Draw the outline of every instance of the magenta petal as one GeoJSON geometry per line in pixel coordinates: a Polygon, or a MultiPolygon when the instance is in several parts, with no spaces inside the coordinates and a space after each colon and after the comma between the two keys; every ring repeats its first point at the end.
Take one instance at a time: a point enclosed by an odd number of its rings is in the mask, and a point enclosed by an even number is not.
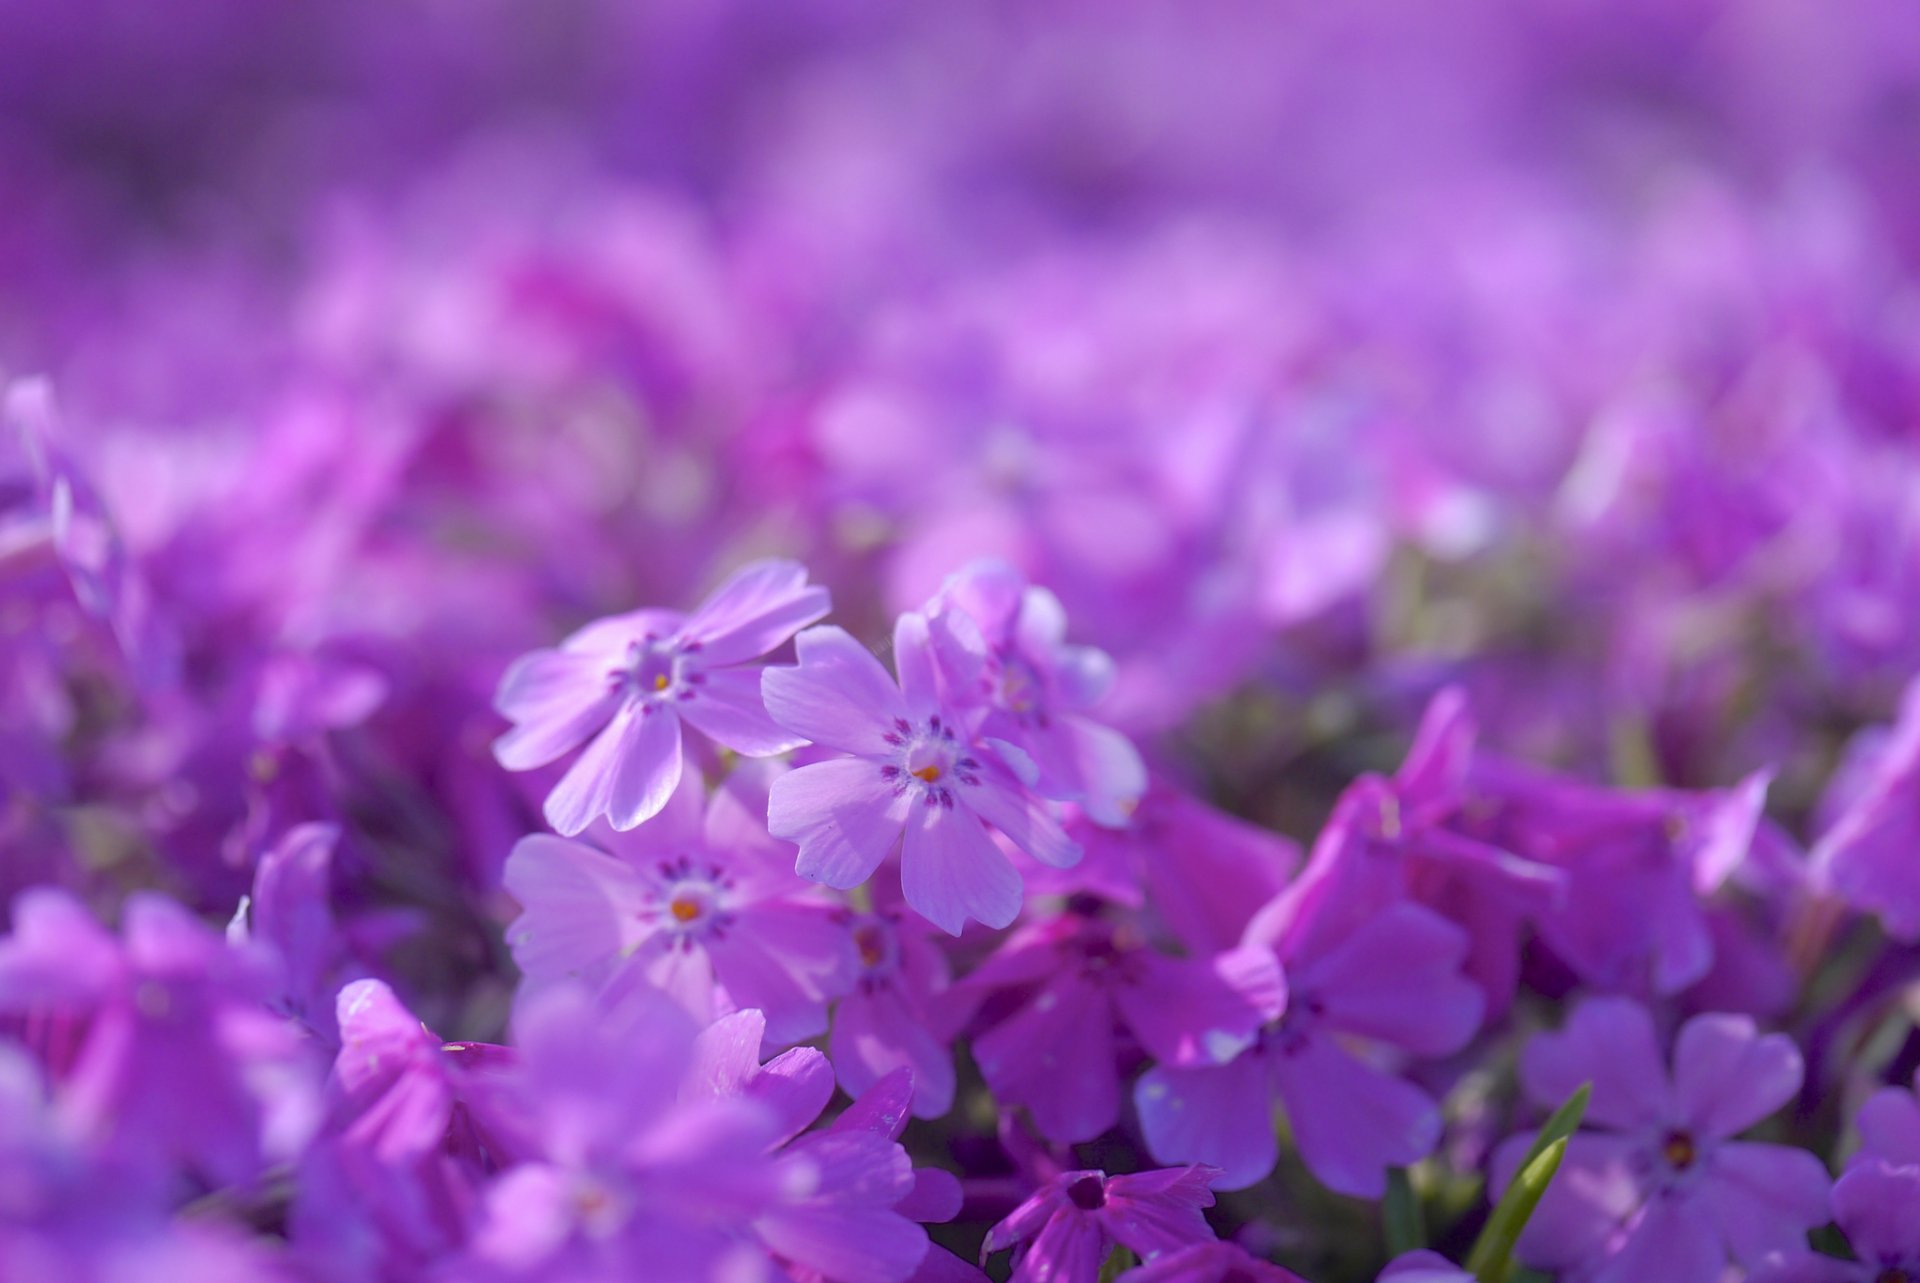
{"type": "Polygon", "coordinates": [[[1675,1116],[1674,1103],[1653,1023],[1646,1010],[1628,999],[1594,998],[1579,1005],[1559,1032],[1536,1036],[1521,1054],[1520,1079],[1534,1102],[1548,1108],[1556,1107],[1583,1083],[1591,1081],[1594,1088],[1587,1116],[1592,1122],[1623,1129],[1659,1125],[1675,1116]]]}
{"type": "Polygon", "coordinates": [[[1111,1237],[1145,1259],[1195,1243],[1214,1239],[1214,1233],[1202,1211],[1216,1202],[1209,1185],[1218,1172],[1207,1166],[1190,1166],[1116,1176],[1107,1181],[1106,1204],[1099,1215],[1111,1237]]]}
{"type": "Polygon", "coordinates": [[[684,624],[683,635],[700,643],[704,660],[714,666],[734,664],[766,653],[806,626],[825,616],[832,607],[826,588],[806,585],[807,569],[796,561],[764,560],[743,567],[720,586],[684,624]]]}
{"type": "Polygon", "coordinates": [[[886,1075],[905,1066],[913,1071],[914,1115],[925,1118],[941,1117],[951,1107],[956,1082],[950,1050],[911,1015],[896,990],[883,987],[870,995],[856,990],[841,1000],[835,1010],[829,1050],[841,1084],[851,1096],[860,1097],[886,1075]]]}
{"type": "Polygon", "coordinates": [[[634,912],[645,892],[632,867],[587,845],[549,835],[531,835],[517,842],[504,865],[504,885],[522,905],[522,913],[508,928],[505,936],[517,964],[528,979],[541,982],[569,974],[583,974],[614,961],[642,936],[634,912]]]}
{"type": "Polygon", "coordinates": [[[877,757],[892,751],[884,736],[891,732],[896,719],[905,719],[908,710],[898,688],[877,659],[842,629],[830,626],[809,628],[796,639],[797,667],[769,667],[762,672],[762,695],[767,712],[776,724],[813,742],[842,751],[877,757]]]}
{"type": "Polygon", "coordinates": [[[550,763],[580,745],[612,715],[619,701],[608,678],[608,663],[602,656],[541,649],[520,657],[504,673],[494,704],[497,711],[517,724],[494,743],[495,759],[508,770],[528,770],[550,763]]]}
{"type": "Polygon", "coordinates": [[[1120,1100],[1112,1011],[1104,991],[1070,972],[1043,989],[1032,1002],[975,1040],[972,1051],[997,1101],[1026,1106],[1043,1135],[1054,1142],[1069,1143],[1092,1139],[1117,1122],[1120,1100]]]}
{"type": "Polygon", "coordinates": [[[1301,1156],[1316,1178],[1335,1192],[1375,1199],[1384,1193],[1386,1167],[1411,1165],[1431,1152],[1440,1139],[1441,1119],[1437,1105],[1423,1091],[1362,1061],[1326,1037],[1311,1037],[1298,1049],[1276,1059],[1274,1073],[1301,1156]]]}
{"type": "Polygon", "coordinates": [[[1701,1214],[1701,1209],[1686,1199],[1660,1199],[1652,1201],[1617,1253],[1605,1261],[1592,1276],[1594,1283],[1699,1283],[1720,1278],[1726,1266],[1725,1252],[1709,1219],[1701,1214]]]}
{"type": "Polygon", "coordinates": [[[1481,991],[1459,972],[1469,943],[1463,931],[1431,911],[1410,903],[1398,903],[1372,915],[1334,949],[1294,978],[1295,987],[1303,992],[1310,989],[1325,1008],[1328,1021],[1343,1031],[1373,1037],[1423,1055],[1445,1055],[1457,1050],[1473,1036],[1485,1006],[1481,991]]]}
{"type": "Polygon", "coordinates": [[[963,1190],[958,1178],[950,1172],[936,1168],[915,1169],[913,1189],[894,1208],[899,1214],[917,1222],[938,1223],[950,1221],[959,1215],[964,1201],[963,1190]]]}
{"type": "Polygon", "coordinates": [[[1920,1262],[1920,1215],[1914,1214],[1920,1206],[1920,1168],[1867,1161],[1846,1172],[1833,1188],[1831,1201],[1835,1219],[1863,1260],[1897,1261],[1910,1267],[1920,1262]]]}
{"type": "Polygon", "coordinates": [[[774,780],[769,792],[768,829],[774,836],[798,843],[800,850],[795,869],[802,877],[840,889],[849,889],[866,880],[894,846],[907,819],[908,799],[896,796],[876,765],[863,759],[849,758],[813,763],[774,780]]]}
{"type": "Polygon", "coordinates": [[[1802,1084],[1802,1058],[1791,1040],[1782,1034],[1759,1036],[1750,1017],[1724,1014],[1695,1016],[1682,1028],[1675,1044],[1673,1074],[1675,1097],[1684,1117],[1704,1134],[1725,1137],[1744,1130],[1786,1105],[1802,1084]]]}
{"type": "Polygon", "coordinates": [[[683,760],[679,719],[669,707],[643,707],[639,716],[630,722],[619,752],[608,797],[608,819],[614,830],[627,831],[654,817],[669,802],[682,778],[683,760]]]}
{"type": "Polygon", "coordinates": [[[1022,880],[1004,853],[994,844],[978,820],[966,811],[922,804],[911,806],[901,859],[902,891],[909,905],[934,924],[956,937],[970,917],[994,928],[1007,927],[1018,914],[1022,904],[1022,880]]]}
{"type": "Polygon", "coordinates": [[[1115,1002],[1128,1025],[1149,1055],[1159,1061],[1183,1065],[1228,1062],[1251,1046],[1261,1025],[1282,1013],[1286,995],[1285,982],[1276,957],[1262,946],[1248,946],[1214,959],[1175,959],[1149,954],[1139,957],[1140,980],[1115,989],[1115,1002]]]}
{"type": "Polygon", "coordinates": [[[1168,1163],[1203,1163],[1221,1170],[1213,1187],[1229,1190],[1248,1188],[1271,1173],[1278,1155],[1278,1144],[1273,1125],[1268,1056],[1250,1053],[1225,1066],[1190,1069],[1154,1067],[1136,1083],[1135,1103],[1148,1148],[1157,1160],[1168,1163]]]}
{"type": "Polygon", "coordinates": [[[805,743],[805,737],[778,726],[766,711],[761,692],[762,670],[754,667],[706,670],[692,697],[678,701],[674,706],[681,717],[718,744],[746,756],[768,756],[788,751],[805,743]]]}
{"type": "Polygon", "coordinates": [[[1874,1093],[1860,1108],[1856,1122],[1861,1137],[1863,1154],[1901,1165],[1920,1165],[1920,1102],[1911,1091],[1895,1088],[1884,1088],[1874,1093]]]}
{"type": "Polygon", "coordinates": [[[1805,1246],[1807,1231],[1828,1221],[1830,1178],[1823,1164],[1810,1152],[1782,1145],[1734,1142],[1721,1145],[1710,1159],[1710,1180],[1702,1183],[1701,1192],[1728,1248],[1740,1263],[1753,1267],[1769,1254],[1805,1246]]]}

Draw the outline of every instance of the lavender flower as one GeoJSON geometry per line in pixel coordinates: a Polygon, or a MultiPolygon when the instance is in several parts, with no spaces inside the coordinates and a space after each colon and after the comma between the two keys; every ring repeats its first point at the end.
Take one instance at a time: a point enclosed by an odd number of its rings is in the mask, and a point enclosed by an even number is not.
{"type": "MultiPolygon", "coordinates": [[[[1675,1041],[1670,1074],[1647,1010],[1626,999],[1597,998],[1580,1005],[1560,1032],[1535,1037],[1522,1060],[1522,1082],[1534,1102],[1544,1105],[1562,1100],[1583,1081],[1594,1085],[1587,1117],[1599,1126],[1572,1137],[1561,1171],[1519,1244],[1527,1263],[1580,1279],[1694,1279],[1716,1275],[1731,1261],[1751,1267],[1772,1253],[1803,1246],[1806,1230],[1825,1221],[1828,1177],[1818,1159],[1799,1149],[1733,1139],[1788,1101],[1801,1084],[1801,1058],[1783,1035],[1760,1035],[1748,1018],[1707,1014],[1686,1022],[1675,1041]]],[[[1496,1187],[1503,1187],[1527,1141],[1516,1137],[1496,1160],[1496,1187]]]]}
{"type": "Polygon", "coordinates": [[[546,817],[558,832],[572,837],[603,814],[616,830],[632,829],[664,807],[682,773],[681,719],[726,747],[754,756],[783,752],[803,741],[770,723],[760,702],[758,670],[742,666],[828,613],[827,591],[806,585],[806,569],[792,562],[762,561],[734,573],[689,616],[666,610],[641,610],[596,621],[568,637],[557,650],[540,650],[522,657],[503,675],[494,706],[516,725],[495,744],[495,755],[507,769],[529,771],[588,744],[547,798],[546,817]]]}
{"type": "Polygon", "coordinates": [[[769,804],[769,830],[800,845],[796,868],[804,876],[845,890],[866,881],[897,843],[901,848],[902,887],[908,905],[954,936],[970,917],[995,928],[1011,923],[1021,905],[1021,879],[988,832],[988,825],[1026,853],[1050,865],[1071,865],[1082,852],[1028,785],[1033,765],[1016,747],[979,735],[980,713],[954,709],[942,701],[925,617],[907,613],[895,624],[894,647],[900,678],[897,687],[870,653],[839,628],[812,628],[798,638],[798,667],[767,669],[763,684],[768,710],[778,724],[842,755],[803,766],[774,783],[769,804]]]}
{"type": "Polygon", "coordinates": [[[1012,1247],[1014,1283],[1057,1280],[1061,1283],[1094,1283],[1112,1247],[1122,1245],[1150,1263],[1160,1256],[1215,1237],[1201,1212],[1215,1201],[1208,1187],[1214,1172],[1201,1165],[1109,1177],[1101,1171],[1069,1170],[1052,1178],[988,1232],[981,1258],[1012,1247]]]}

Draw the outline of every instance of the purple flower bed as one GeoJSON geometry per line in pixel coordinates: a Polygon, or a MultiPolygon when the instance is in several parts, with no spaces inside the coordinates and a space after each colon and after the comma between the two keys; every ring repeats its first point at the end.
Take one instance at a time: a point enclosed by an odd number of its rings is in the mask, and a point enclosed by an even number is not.
{"type": "Polygon", "coordinates": [[[1015,2],[184,0],[0,0],[0,1283],[1368,1283],[1905,1283],[1920,1279],[1920,27],[1906,0],[1015,2]]]}

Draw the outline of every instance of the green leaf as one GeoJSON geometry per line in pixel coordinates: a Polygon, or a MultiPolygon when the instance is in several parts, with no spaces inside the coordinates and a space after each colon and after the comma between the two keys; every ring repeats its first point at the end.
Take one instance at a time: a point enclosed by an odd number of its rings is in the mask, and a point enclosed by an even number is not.
{"type": "Polygon", "coordinates": [[[1533,1161],[1522,1168],[1493,1212],[1467,1259],[1466,1270],[1482,1283],[1505,1283],[1512,1265],[1511,1252],[1561,1162],[1567,1141],[1563,1138],[1550,1143],[1533,1161]]]}
{"type": "Polygon", "coordinates": [[[1467,1258],[1465,1269],[1482,1283],[1506,1283],[1513,1269],[1512,1250],[1560,1165],[1570,1136],[1577,1130],[1591,1096],[1591,1083],[1582,1085],[1544,1124],[1518,1169],[1517,1175],[1493,1210],[1467,1258]]]}
{"type": "Polygon", "coordinates": [[[1136,1266],[1140,1263],[1132,1251],[1124,1246],[1116,1245],[1103,1264],[1098,1277],[1100,1283],[1113,1283],[1123,1272],[1136,1266]]]}
{"type": "Polygon", "coordinates": [[[1393,1167],[1388,1169],[1386,1193],[1382,1209],[1386,1245],[1390,1256],[1396,1257],[1426,1246],[1426,1237],[1420,1200],[1413,1188],[1407,1168],[1393,1167]]]}

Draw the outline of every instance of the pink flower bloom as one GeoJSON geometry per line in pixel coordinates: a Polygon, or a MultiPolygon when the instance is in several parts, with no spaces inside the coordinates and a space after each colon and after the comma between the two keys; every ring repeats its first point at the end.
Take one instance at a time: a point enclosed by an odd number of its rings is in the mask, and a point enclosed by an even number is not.
{"type": "Polygon", "coordinates": [[[840,628],[811,628],[798,637],[798,666],[767,669],[763,685],[768,710],[778,724],[842,755],[802,767],[774,782],[769,807],[769,831],[800,846],[796,869],[806,877],[846,890],[867,880],[897,844],[901,847],[902,890],[909,906],[955,936],[970,917],[995,928],[1009,925],[1022,907],[1022,878],[988,832],[988,826],[1041,862],[1063,867],[1078,861],[1082,851],[1025,781],[1033,777],[1033,762],[1015,746],[979,735],[980,711],[957,711],[941,698],[925,617],[906,613],[896,623],[893,646],[901,678],[897,686],[873,655],[840,628]]]}
{"type": "Polygon", "coordinates": [[[509,770],[528,770],[551,763],[585,743],[587,747],[545,800],[546,819],[561,833],[572,837],[603,814],[617,830],[631,829],[657,814],[678,784],[682,769],[681,719],[725,747],[753,756],[781,753],[804,741],[771,723],[761,702],[758,670],[744,666],[827,613],[830,606],[826,589],[807,585],[805,568],[793,562],[768,560],[750,564],[725,582],[690,615],[654,608],[599,620],[570,635],[558,649],[535,651],[516,660],[501,680],[494,707],[516,725],[495,743],[495,757],[509,770]]]}

